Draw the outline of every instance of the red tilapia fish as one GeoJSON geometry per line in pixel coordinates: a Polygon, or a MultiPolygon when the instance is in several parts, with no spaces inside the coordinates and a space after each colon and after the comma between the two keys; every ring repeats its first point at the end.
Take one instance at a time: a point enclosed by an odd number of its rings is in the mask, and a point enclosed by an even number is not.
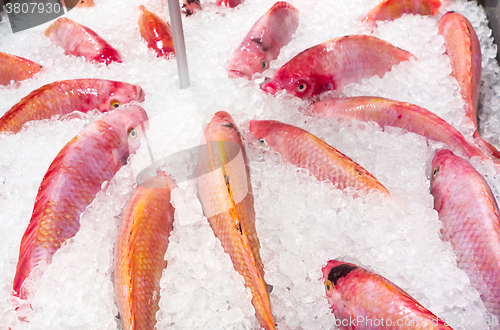
{"type": "Polygon", "coordinates": [[[431,192],[434,197],[434,207],[438,213],[443,225],[441,236],[444,241],[450,242],[456,254],[458,267],[465,271],[469,277],[471,284],[479,293],[488,311],[500,318],[500,222],[498,205],[488,184],[469,162],[455,155],[449,150],[441,150],[435,156],[432,163],[433,171],[431,179],[431,192]]]}
{"type": "Polygon", "coordinates": [[[452,76],[456,78],[460,88],[460,93],[465,103],[464,107],[466,116],[471,120],[475,128],[474,136],[480,144],[489,149],[492,154],[500,159],[500,152],[493,146],[479,137],[477,121],[477,112],[481,80],[481,49],[479,41],[474,29],[469,21],[463,15],[453,12],[449,12],[442,16],[438,23],[439,33],[444,37],[446,49],[446,53],[450,58],[452,69],[452,76]]]}
{"type": "Polygon", "coordinates": [[[243,3],[243,0],[217,0],[216,3],[216,5],[220,6],[224,6],[228,7],[233,8],[237,6],[242,3],[243,3]]]}
{"type": "Polygon", "coordinates": [[[321,181],[326,180],[333,182],[335,186],[342,190],[349,187],[366,192],[373,191],[379,191],[389,195],[388,191],[380,182],[361,166],[322,140],[304,130],[294,126],[271,120],[250,120],[250,130],[256,139],[263,140],[274,150],[281,154],[286,161],[292,164],[309,170],[311,174],[321,181]]]}
{"type": "Polygon", "coordinates": [[[27,79],[31,78],[42,69],[42,66],[36,63],[24,58],[0,52],[0,85],[8,86],[12,81],[17,82],[27,79]]]}
{"type": "Polygon", "coordinates": [[[0,118],[0,132],[11,132],[16,133],[20,131],[25,123],[29,121],[36,120],[49,119],[54,116],[67,114],[74,111],[87,112],[95,109],[101,112],[106,112],[118,108],[121,104],[125,104],[133,101],[144,102],[145,95],[140,86],[122,82],[96,79],[77,79],[75,80],[64,80],[45,85],[33,91],[16,104],[0,118]]]}
{"type": "Polygon", "coordinates": [[[199,0],[182,0],[181,8],[181,12],[185,14],[187,16],[189,16],[193,14],[197,11],[202,10],[201,4],[199,0]]]}
{"type": "Polygon", "coordinates": [[[270,62],[278,57],[281,48],[289,43],[298,26],[299,11],[289,3],[280,1],[275,4],[255,23],[234,53],[229,65],[229,77],[232,78],[244,77],[250,80],[254,73],[260,73],[269,68],[270,62]]]}
{"type": "Polygon", "coordinates": [[[362,330],[389,329],[412,330],[453,330],[453,329],[400,288],[386,278],[350,263],[334,260],[330,260],[322,270],[327,298],[336,319],[335,323],[341,330],[356,329],[362,330]]]}
{"type": "Polygon", "coordinates": [[[231,116],[225,112],[217,112],[205,129],[204,136],[207,143],[207,155],[200,154],[198,169],[199,194],[204,212],[215,234],[220,240],[225,252],[229,254],[235,269],[244,279],[246,287],[252,291],[252,303],[255,309],[257,318],[261,326],[267,330],[275,329],[268,292],[264,278],[263,264],[260,255],[260,244],[256,233],[254,204],[244,147],[238,130],[231,116]],[[237,152],[237,157],[232,155],[237,152]]]}
{"type": "Polygon", "coordinates": [[[312,104],[305,114],[316,117],[333,117],[343,119],[354,119],[364,121],[374,121],[382,127],[391,126],[402,128],[430,139],[444,143],[461,154],[467,157],[479,156],[483,159],[489,159],[479,149],[465,139],[462,134],[440,117],[425,109],[409,103],[376,97],[354,97],[327,99],[312,104]]]}
{"type": "Polygon", "coordinates": [[[371,10],[361,21],[366,24],[372,27],[376,26],[376,21],[388,21],[397,19],[405,14],[424,15],[436,15],[439,13],[439,9],[442,4],[441,0],[383,0],[380,4],[371,10]]]}
{"type": "Polygon", "coordinates": [[[139,148],[144,126],[148,118],[146,113],[141,107],[132,106],[109,113],[90,125],[64,146],[51,164],[44,177],[38,191],[31,219],[21,241],[19,259],[13,284],[13,295],[26,300],[31,292],[22,286],[24,282],[34,268],[42,261],[50,262],[53,255],[66,240],[74,236],[80,228],[80,215],[93,200],[101,188],[103,182],[111,180],[117,171],[126,163],[129,156],[139,148]]]}
{"type": "Polygon", "coordinates": [[[143,5],[140,5],[141,15],[139,19],[139,23],[140,33],[142,37],[147,43],[148,47],[156,52],[158,57],[164,57],[168,58],[175,55],[172,31],[170,24],[165,22],[159,17],[153,13],[147,11],[143,5]]]}
{"type": "Polygon", "coordinates": [[[264,85],[261,89],[273,94],[282,90],[303,99],[317,95],[330,90],[341,90],[349,83],[359,83],[362,79],[377,75],[381,77],[395,65],[410,59],[413,55],[382,40],[375,37],[364,35],[352,35],[333,39],[312,47],[300,53],[278,69],[271,81],[264,85]]]}
{"type": "Polygon", "coordinates": [[[123,63],[117,50],[110,45],[92,30],[69,19],[64,17],[63,17],[56,20],[53,24],[49,26],[45,32],[45,35],[55,44],[63,48],[66,55],[83,56],[88,61],[94,61],[107,64],[108,65],[112,62],[123,63]]]}
{"type": "Polygon", "coordinates": [[[170,191],[176,184],[164,172],[158,171],[157,176],[146,180],[137,186],[130,198],[121,217],[115,249],[114,274],[114,285],[123,329],[154,329],[156,322],[156,314],[159,309],[160,289],[160,281],[163,271],[167,265],[164,258],[169,242],[170,233],[172,229],[174,216],[174,208],[170,202],[170,191]]]}

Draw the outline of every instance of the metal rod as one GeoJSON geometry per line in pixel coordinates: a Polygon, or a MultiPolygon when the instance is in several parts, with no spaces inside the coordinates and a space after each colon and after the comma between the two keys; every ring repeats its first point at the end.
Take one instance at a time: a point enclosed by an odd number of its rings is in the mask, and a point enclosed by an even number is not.
{"type": "Polygon", "coordinates": [[[179,0],[168,0],[168,5],[173,34],[173,38],[176,58],[179,76],[180,86],[181,89],[184,89],[190,86],[189,74],[188,69],[186,51],[182,23],[179,0]]]}

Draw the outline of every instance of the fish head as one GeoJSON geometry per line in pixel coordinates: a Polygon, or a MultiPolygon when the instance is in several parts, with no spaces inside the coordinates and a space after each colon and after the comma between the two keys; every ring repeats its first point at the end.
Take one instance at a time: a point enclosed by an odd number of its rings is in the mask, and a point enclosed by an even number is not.
{"type": "Polygon", "coordinates": [[[333,311],[337,309],[336,303],[342,301],[341,294],[338,289],[342,284],[348,274],[352,271],[358,268],[356,265],[336,260],[330,260],[322,269],[326,295],[327,295],[327,299],[330,304],[333,311]]]}
{"type": "Polygon", "coordinates": [[[250,124],[249,130],[257,140],[267,143],[270,147],[282,145],[283,141],[283,134],[275,134],[279,129],[279,128],[283,126],[283,123],[277,121],[271,120],[252,120],[248,123],[250,124]]]}
{"type": "Polygon", "coordinates": [[[213,117],[205,129],[204,136],[210,141],[235,141],[236,135],[239,140],[240,138],[240,133],[233,119],[230,114],[224,111],[220,111],[215,113],[213,117]]]}
{"type": "Polygon", "coordinates": [[[268,47],[263,44],[260,38],[251,38],[250,41],[235,51],[229,65],[228,74],[229,78],[237,78],[242,77],[250,80],[255,73],[261,73],[269,68],[270,61],[273,59],[268,47]]]}
{"type": "Polygon", "coordinates": [[[447,167],[456,160],[461,158],[457,156],[451,151],[447,149],[443,149],[438,151],[434,157],[432,162],[431,185],[431,193],[434,197],[434,209],[439,212],[442,207],[443,200],[447,194],[445,180],[446,182],[447,167]]]}
{"type": "Polygon", "coordinates": [[[132,102],[143,102],[145,99],[145,94],[142,88],[138,85],[134,85],[122,82],[113,82],[113,87],[112,87],[108,97],[104,100],[103,105],[104,109],[100,109],[103,111],[107,111],[114,110],[118,108],[122,105],[132,102]]]}
{"type": "Polygon", "coordinates": [[[289,70],[281,70],[281,67],[269,82],[262,86],[262,90],[274,95],[275,94],[281,91],[286,91],[286,93],[291,94],[302,99],[307,99],[317,94],[317,83],[315,77],[301,74],[300,70],[297,72],[292,72],[289,70]]]}

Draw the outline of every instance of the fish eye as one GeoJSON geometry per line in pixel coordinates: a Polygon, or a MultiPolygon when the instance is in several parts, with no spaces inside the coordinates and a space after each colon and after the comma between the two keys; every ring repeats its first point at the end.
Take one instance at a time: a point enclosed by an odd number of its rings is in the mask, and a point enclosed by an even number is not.
{"type": "Polygon", "coordinates": [[[111,107],[116,109],[117,108],[120,106],[120,102],[116,100],[112,100],[110,103],[111,107]]]}
{"type": "Polygon", "coordinates": [[[130,130],[129,128],[128,135],[131,139],[135,139],[137,136],[137,132],[136,128],[131,128],[130,130]]]}
{"type": "Polygon", "coordinates": [[[327,292],[332,290],[333,289],[332,284],[328,279],[325,283],[325,287],[327,292]]]}
{"type": "Polygon", "coordinates": [[[439,171],[439,167],[435,167],[433,171],[433,177],[436,177],[439,171]]]}
{"type": "Polygon", "coordinates": [[[268,68],[268,62],[264,59],[261,63],[261,69],[264,70],[268,68]]]}
{"type": "Polygon", "coordinates": [[[307,84],[304,82],[300,82],[297,86],[296,90],[299,92],[304,92],[307,88],[307,84]]]}

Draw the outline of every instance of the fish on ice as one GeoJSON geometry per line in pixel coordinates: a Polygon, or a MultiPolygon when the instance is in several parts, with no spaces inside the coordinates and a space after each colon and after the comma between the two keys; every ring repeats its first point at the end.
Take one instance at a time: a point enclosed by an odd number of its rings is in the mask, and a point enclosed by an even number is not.
{"type": "Polygon", "coordinates": [[[242,3],[243,3],[243,0],[216,0],[216,5],[221,6],[227,6],[225,7],[233,8],[237,6],[242,3]]]}
{"type": "Polygon", "coordinates": [[[42,66],[30,60],[20,57],[1,52],[0,53],[0,85],[8,86],[12,82],[18,82],[27,79],[32,78],[36,73],[41,72],[42,66]]]}
{"type": "Polygon", "coordinates": [[[101,112],[105,112],[113,110],[124,104],[134,101],[141,102],[146,98],[144,92],[140,86],[123,82],[97,79],[76,79],[58,81],[45,85],[33,91],[12,107],[0,118],[0,132],[9,132],[16,133],[20,131],[25,123],[35,120],[49,119],[54,116],[68,114],[74,111],[87,112],[95,109],[101,112]]]}
{"type": "Polygon", "coordinates": [[[163,259],[169,244],[169,237],[173,227],[174,209],[170,201],[170,194],[175,185],[174,181],[162,171],[158,171],[156,176],[147,179],[136,187],[127,204],[121,218],[115,248],[114,271],[114,284],[121,321],[123,329],[154,329],[156,322],[156,314],[159,309],[160,278],[168,263],[163,259]]]}
{"type": "Polygon", "coordinates": [[[284,1],[279,1],[274,4],[252,27],[239,46],[234,52],[229,64],[229,77],[234,78],[243,77],[250,80],[254,73],[260,73],[268,69],[271,61],[277,58],[282,47],[289,43],[298,26],[299,12],[296,8],[284,1]]]}
{"type": "Polygon", "coordinates": [[[350,263],[334,260],[330,260],[322,270],[327,299],[336,318],[335,323],[342,330],[350,330],[354,329],[363,330],[388,329],[411,330],[453,330],[452,328],[423,306],[407,293],[392,282],[382,276],[350,263]]]}
{"type": "Polygon", "coordinates": [[[139,20],[139,27],[141,36],[146,42],[149,48],[154,50],[158,57],[170,58],[175,54],[173,38],[172,29],[169,23],[163,20],[155,14],[149,11],[141,4],[139,7],[141,14],[139,20]]]}
{"type": "Polygon", "coordinates": [[[442,4],[441,0],[383,0],[365,16],[362,18],[361,22],[369,26],[374,27],[376,26],[376,21],[389,21],[397,19],[405,14],[422,15],[436,15],[439,13],[439,9],[442,4]]]}
{"type": "Polygon", "coordinates": [[[264,280],[264,273],[262,261],[260,255],[260,245],[255,226],[255,218],[254,201],[250,181],[245,150],[238,129],[231,116],[226,112],[221,111],[216,113],[205,129],[204,136],[206,143],[206,152],[200,153],[198,165],[198,183],[199,195],[203,210],[215,235],[220,241],[225,252],[229,254],[235,270],[244,278],[246,287],[250,289],[252,294],[251,301],[255,309],[256,315],[261,327],[267,330],[275,330],[275,324],[273,319],[267,286],[264,280]]]}
{"type": "Polygon", "coordinates": [[[434,198],[434,207],[442,221],[441,238],[445,241],[450,242],[457,257],[457,266],[463,270],[469,277],[472,286],[478,291],[483,302],[488,311],[500,318],[500,220],[497,202],[488,184],[481,174],[466,160],[455,155],[452,151],[445,149],[438,151],[432,162],[431,191],[434,198]]]}
{"type": "Polygon", "coordinates": [[[263,91],[273,94],[283,91],[303,99],[312,97],[327,91],[336,90],[342,91],[347,84],[355,82],[359,83],[363,79],[377,75],[381,77],[394,66],[413,57],[411,53],[396,47],[376,37],[364,35],[351,35],[330,40],[312,47],[301,52],[276,71],[271,81],[262,86],[263,91]]]}

